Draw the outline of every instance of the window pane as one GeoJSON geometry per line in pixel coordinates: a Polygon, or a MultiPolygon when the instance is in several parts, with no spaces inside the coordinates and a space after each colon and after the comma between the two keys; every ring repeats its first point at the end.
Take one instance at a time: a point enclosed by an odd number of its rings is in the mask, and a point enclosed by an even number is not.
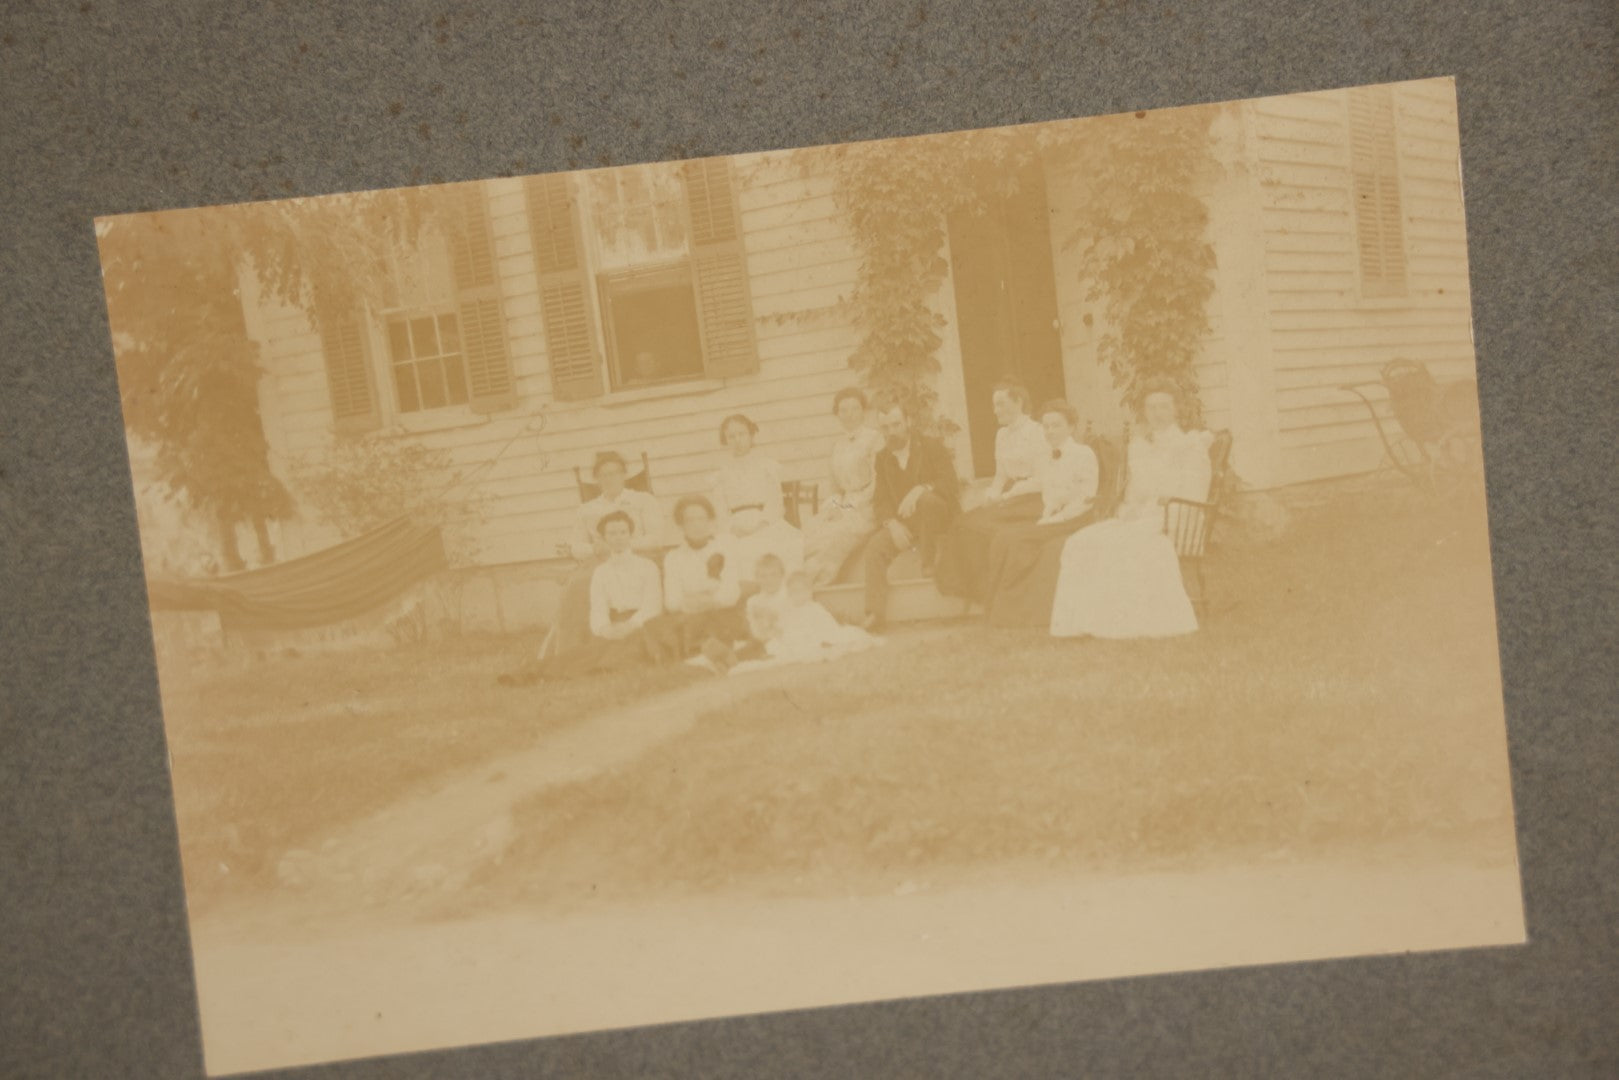
{"type": "Polygon", "coordinates": [[[445,405],[447,400],[442,361],[436,358],[417,362],[417,368],[423,409],[437,408],[445,405]]]}
{"type": "Polygon", "coordinates": [[[627,387],[700,377],[703,373],[702,351],[693,290],[688,279],[650,288],[629,289],[611,286],[610,315],[616,349],[618,386],[627,387]]]}
{"type": "Polygon", "coordinates": [[[621,269],[669,262],[686,254],[683,218],[684,186],[677,163],[657,163],[612,169],[590,174],[585,187],[589,209],[589,221],[599,240],[599,266],[605,269],[621,269]]]}
{"type": "Polygon", "coordinates": [[[439,315],[438,324],[442,353],[447,354],[456,353],[460,350],[456,315],[452,314],[439,315]]]}
{"type": "Polygon", "coordinates": [[[458,354],[444,357],[443,364],[448,387],[448,400],[453,404],[465,404],[468,398],[464,361],[458,354]]]}
{"type": "Polygon", "coordinates": [[[388,325],[390,352],[391,358],[394,363],[407,362],[411,357],[407,324],[402,320],[391,320],[388,325]]]}
{"type": "Polygon", "coordinates": [[[414,355],[419,358],[437,356],[439,352],[434,317],[428,316],[412,319],[411,324],[411,333],[413,341],[414,355]]]}
{"type": "Polygon", "coordinates": [[[414,365],[407,363],[394,366],[395,383],[400,412],[418,412],[421,406],[415,383],[414,365]]]}

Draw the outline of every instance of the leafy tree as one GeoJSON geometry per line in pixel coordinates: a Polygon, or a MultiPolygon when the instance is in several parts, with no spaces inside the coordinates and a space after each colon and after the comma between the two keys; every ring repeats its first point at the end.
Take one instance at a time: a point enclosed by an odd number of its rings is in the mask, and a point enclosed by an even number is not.
{"type": "Polygon", "coordinates": [[[97,223],[125,424],[130,436],[155,446],[154,468],[170,495],[218,524],[224,566],[238,570],[244,565],[235,543],[235,527],[247,523],[255,529],[263,558],[271,560],[267,522],[292,513],[292,496],[270,467],[256,389],[261,371],[240,301],[241,272],[252,272],[267,295],[305,310],[316,321],[321,311],[351,311],[364,302],[380,303],[389,281],[388,253],[392,244],[411,244],[430,210],[428,202],[412,192],[371,193],[122,216],[97,223]]]}

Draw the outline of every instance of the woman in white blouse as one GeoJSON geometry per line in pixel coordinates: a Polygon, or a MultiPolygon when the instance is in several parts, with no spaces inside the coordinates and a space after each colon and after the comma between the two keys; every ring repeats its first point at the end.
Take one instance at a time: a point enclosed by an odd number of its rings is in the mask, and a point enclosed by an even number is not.
{"type": "Polygon", "coordinates": [[[655,562],[631,550],[636,526],[629,512],[611,509],[598,520],[597,533],[605,552],[591,574],[588,595],[589,638],[514,673],[501,676],[500,682],[509,686],[576,677],[650,663],[660,658],[654,644],[646,635],[646,627],[662,613],[663,599],[660,572],[655,562]]]}
{"type": "Polygon", "coordinates": [[[995,442],[996,471],[982,505],[961,515],[942,541],[934,580],[940,594],[987,604],[991,594],[990,553],[995,534],[1004,527],[1034,522],[1042,515],[1041,474],[1051,454],[1041,425],[1029,416],[1031,404],[1028,390],[1018,382],[1002,381],[993,390],[992,403],[999,426],[995,442]]]}
{"type": "Polygon", "coordinates": [[[845,388],[833,397],[833,412],[844,431],[832,443],[829,465],[831,493],[803,530],[804,568],[816,586],[831,583],[850,554],[873,532],[872,500],[875,487],[874,457],[884,444],[881,434],[866,424],[867,399],[859,389],[845,388]]]}
{"type": "Polygon", "coordinates": [[[1074,437],[1079,421],[1077,410],[1067,401],[1055,400],[1042,405],[1038,413],[1050,456],[1041,469],[1041,516],[1034,522],[1007,526],[996,533],[991,543],[987,611],[992,625],[1012,627],[1048,627],[1062,548],[1069,535],[1091,522],[1099,484],[1099,463],[1094,449],[1074,437]]]}
{"type": "Polygon", "coordinates": [[[665,543],[663,517],[655,496],[626,486],[627,470],[625,459],[618,453],[610,450],[596,453],[591,474],[600,494],[580,505],[568,549],[579,564],[564,585],[558,608],[554,632],[549,638],[546,656],[568,651],[590,640],[589,609],[590,583],[595,570],[607,556],[607,548],[596,526],[608,513],[621,512],[630,519],[632,531],[631,550],[641,555],[655,557],[665,543]]]}
{"type": "Polygon", "coordinates": [[[1127,450],[1128,486],[1116,516],[1075,533],[1064,545],[1050,625],[1053,636],[1120,638],[1171,636],[1195,631],[1198,622],[1185,589],[1174,544],[1165,532],[1166,503],[1172,498],[1207,500],[1212,470],[1208,450],[1213,436],[1207,431],[1187,432],[1180,427],[1181,399],[1179,388],[1166,380],[1149,384],[1142,396],[1141,413],[1146,432],[1132,439],[1127,450]]]}
{"type": "Polygon", "coordinates": [[[759,556],[769,552],[781,559],[789,574],[802,566],[804,555],[802,534],[785,520],[780,470],[776,462],[754,451],[757,425],[743,414],[735,414],[723,420],[719,435],[729,454],[712,479],[712,496],[722,532],[728,535],[742,581],[754,581],[754,568],[759,556]]]}

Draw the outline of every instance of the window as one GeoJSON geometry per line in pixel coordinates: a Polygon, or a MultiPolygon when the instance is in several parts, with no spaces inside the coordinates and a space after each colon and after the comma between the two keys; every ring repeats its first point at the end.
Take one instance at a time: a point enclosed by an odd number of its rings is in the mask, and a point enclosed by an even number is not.
{"type": "Polygon", "coordinates": [[[395,315],[389,317],[387,325],[389,356],[398,409],[402,414],[468,403],[467,378],[456,315],[451,312],[413,316],[395,315]]]}
{"type": "Polygon", "coordinates": [[[684,190],[678,164],[660,163],[593,172],[583,175],[598,269],[619,270],[682,258],[689,254],[684,216],[684,190]]]}
{"type": "Polygon", "coordinates": [[[340,432],[367,432],[383,425],[391,386],[394,413],[401,415],[451,407],[487,414],[512,408],[517,400],[509,353],[493,239],[483,185],[477,182],[420,189],[412,194],[429,214],[414,243],[390,245],[381,252],[388,268],[381,313],[353,296],[339,302],[317,295],[315,316],[327,370],[333,427],[340,432]]]}
{"type": "Polygon", "coordinates": [[[558,175],[530,177],[526,197],[553,391],[559,400],[584,400],[604,393],[701,378],[727,379],[759,370],[752,306],[730,163],[724,158],[624,167],[571,177],[558,175]]]}
{"type": "Polygon", "coordinates": [[[602,275],[599,280],[599,292],[607,345],[612,388],[625,389],[705,377],[704,358],[694,290],[689,263],[683,263],[644,271],[602,275]]]}
{"type": "Polygon", "coordinates": [[[1405,297],[1407,276],[1393,89],[1387,86],[1351,88],[1348,95],[1351,171],[1351,191],[1354,208],[1362,297],[1369,298],[1405,297]]]}

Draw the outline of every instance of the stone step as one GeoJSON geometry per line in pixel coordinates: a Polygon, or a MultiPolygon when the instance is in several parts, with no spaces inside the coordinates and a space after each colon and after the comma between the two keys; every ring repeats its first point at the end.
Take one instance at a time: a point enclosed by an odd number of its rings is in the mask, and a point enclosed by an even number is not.
{"type": "MultiPolygon", "coordinates": [[[[969,605],[961,599],[939,595],[931,578],[921,575],[919,560],[914,552],[905,552],[895,559],[889,570],[890,585],[888,618],[890,622],[899,623],[958,617],[969,611],[969,605]]],[[[864,596],[863,565],[856,559],[848,578],[817,590],[814,598],[836,617],[845,622],[859,622],[864,616],[864,596]]]]}

